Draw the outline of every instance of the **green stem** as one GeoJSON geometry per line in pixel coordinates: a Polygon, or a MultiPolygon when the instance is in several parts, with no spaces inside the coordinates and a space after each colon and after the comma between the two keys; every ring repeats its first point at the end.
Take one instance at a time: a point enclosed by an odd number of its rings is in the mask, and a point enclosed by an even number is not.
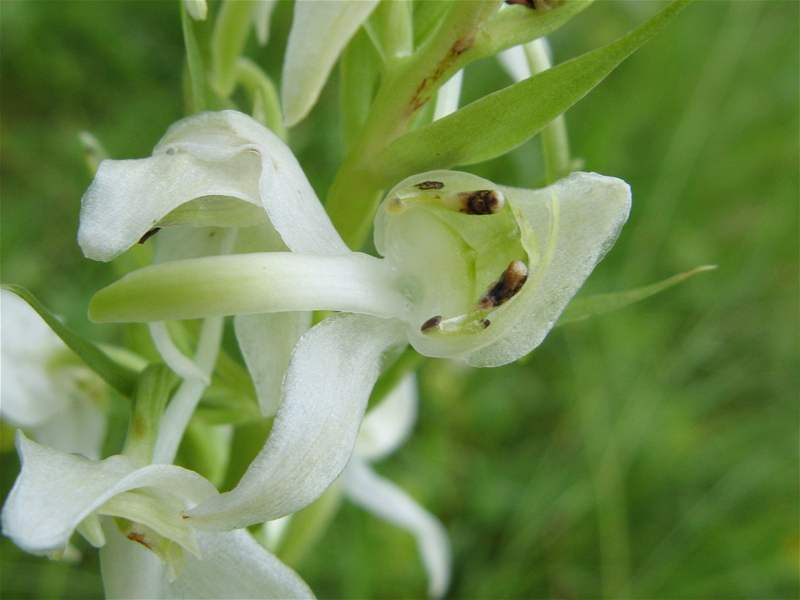
{"type": "Polygon", "coordinates": [[[255,62],[245,57],[239,57],[236,66],[236,80],[243,85],[248,92],[253,102],[253,114],[282,139],[287,141],[287,132],[283,119],[280,103],[276,89],[272,81],[255,62]],[[264,114],[256,116],[259,111],[264,114]]]}
{"type": "MultiPolygon", "coordinates": [[[[557,117],[541,130],[541,140],[545,166],[545,176],[547,185],[553,183],[572,172],[567,129],[565,118],[563,114],[557,117]]],[[[548,46],[544,39],[540,38],[523,46],[530,70],[533,75],[540,73],[552,67],[551,59],[548,46]]]]}
{"type": "Polygon", "coordinates": [[[235,85],[237,70],[237,62],[243,51],[252,23],[252,14],[257,4],[251,0],[227,0],[223,5],[216,20],[211,41],[211,54],[213,78],[212,82],[215,89],[223,98],[227,98],[233,91],[235,85]]]}
{"type": "Polygon", "coordinates": [[[382,49],[390,69],[400,59],[410,56],[413,50],[413,31],[412,6],[410,0],[387,0],[380,3],[375,12],[373,18],[379,30],[382,49]]]}
{"type": "Polygon", "coordinates": [[[383,82],[376,96],[368,119],[360,135],[352,147],[329,192],[327,207],[333,221],[346,243],[357,249],[362,245],[367,236],[374,209],[380,197],[381,186],[370,172],[370,158],[408,128],[418,110],[433,96],[438,88],[466,63],[481,26],[497,10],[498,4],[493,0],[471,0],[454,3],[438,28],[415,54],[407,59],[399,59],[395,70],[383,82]]]}
{"type": "Polygon", "coordinates": [[[163,363],[147,366],[138,379],[134,397],[134,403],[123,453],[131,458],[139,464],[149,464],[152,460],[154,448],[156,441],[161,417],[171,392],[177,382],[176,377],[163,363]]]}

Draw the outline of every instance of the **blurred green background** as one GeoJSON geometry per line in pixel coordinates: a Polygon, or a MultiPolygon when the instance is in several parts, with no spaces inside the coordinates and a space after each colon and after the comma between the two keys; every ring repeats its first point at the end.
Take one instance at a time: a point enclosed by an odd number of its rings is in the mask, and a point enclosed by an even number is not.
{"type": "MultiPolygon", "coordinates": [[[[634,212],[617,245],[588,283],[589,291],[608,291],[648,283],[701,264],[714,263],[720,268],[623,312],[558,329],[524,364],[473,371],[445,361],[428,362],[421,371],[422,403],[417,430],[406,446],[378,467],[444,521],[454,546],[451,598],[798,598],[798,383],[798,55],[798,2],[696,2],[664,33],[625,64],[567,115],[573,151],[590,170],[626,178],[634,190],[634,212]]],[[[182,115],[181,71],[183,51],[177,2],[4,2],[0,6],[0,98],[2,105],[2,281],[24,284],[75,327],[97,338],[111,339],[117,332],[86,323],[85,310],[91,293],[114,278],[111,266],[83,260],[75,241],[80,197],[89,181],[76,133],[89,129],[116,158],[146,156],[167,126],[182,115]]],[[[321,598],[423,597],[426,583],[411,536],[345,503],[327,533],[298,570],[321,598]]],[[[74,567],[23,554],[4,538],[0,542],[0,595],[6,598],[96,597],[102,594],[96,555],[90,552],[74,567]]],[[[341,159],[334,76],[312,116],[292,132],[291,144],[322,198],[341,159]]],[[[659,8],[658,2],[603,2],[586,11],[552,37],[557,61],[614,39],[659,8]]],[[[542,177],[536,139],[509,155],[474,169],[497,182],[532,186],[542,177]]],[[[278,80],[291,6],[281,5],[274,19],[270,46],[249,51],[278,80]]],[[[493,60],[468,68],[463,99],[469,101],[510,82],[493,60]]],[[[0,490],[5,498],[19,468],[15,455],[3,453],[0,490]]]]}

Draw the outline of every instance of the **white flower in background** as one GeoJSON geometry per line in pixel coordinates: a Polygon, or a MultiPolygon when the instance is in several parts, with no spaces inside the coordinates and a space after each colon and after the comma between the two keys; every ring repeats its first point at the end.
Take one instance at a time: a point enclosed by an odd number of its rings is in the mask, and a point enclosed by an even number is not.
{"type": "Polygon", "coordinates": [[[415,536],[422,560],[428,575],[430,596],[436,598],[443,596],[449,584],[451,556],[447,535],[442,524],[399,487],[375,473],[370,464],[385,458],[402,445],[410,434],[416,419],[418,399],[415,377],[409,374],[400,383],[381,403],[367,413],[358,436],[353,456],[342,476],[346,496],[352,501],[380,518],[407,530],[415,536]]]}
{"type": "Polygon", "coordinates": [[[217,494],[212,484],[194,472],[172,465],[137,466],[131,459],[121,455],[95,461],[42,446],[27,439],[20,431],[16,439],[23,468],[2,510],[2,531],[21,548],[33,554],[52,555],[63,551],[76,530],[100,551],[101,567],[107,598],[308,598],[314,595],[294,572],[265,550],[245,530],[217,533],[195,532],[182,516],[185,510],[217,494]]]}
{"type": "Polygon", "coordinates": [[[0,289],[0,362],[2,373],[0,388],[0,418],[12,426],[23,428],[38,441],[63,451],[79,453],[90,458],[98,457],[104,438],[106,428],[104,405],[108,390],[102,380],[86,367],[26,302],[10,291],[0,289]]]}
{"type": "MultiPolygon", "coordinates": [[[[200,504],[187,513],[199,528],[228,529],[273,520],[298,510],[316,498],[341,473],[350,458],[366,403],[387,349],[407,343],[426,356],[457,358],[476,366],[498,366],[519,359],[540,344],[574,294],[614,242],[630,210],[630,188],[621,180],[590,173],[575,173],[547,188],[535,190],[508,188],[467,173],[438,170],[405,179],[387,194],[375,220],[375,245],[383,259],[348,250],[329,221],[295,159],[281,141],[255,121],[233,110],[190,117],[173,126],[148,160],[103,162],[84,200],[79,238],[88,257],[111,258],[133,243],[151,227],[212,212],[219,223],[242,226],[242,215],[261,205],[290,252],[258,252],[175,261],[140,269],[98,293],[91,303],[91,317],[98,321],[155,321],[269,313],[258,336],[239,338],[255,377],[265,374],[252,366],[272,339],[287,340],[283,319],[314,310],[341,311],[302,334],[294,349],[283,379],[280,402],[261,400],[265,412],[280,403],[270,438],[235,489],[200,504]]],[[[277,389],[275,371],[264,370],[272,379],[259,386],[263,390],[277,389]]],[[[279,349],[264,350],[271,361],[279,349]]]]}
{"type": "Polygon", "coordinates": [[[298,0],[294,6],[294,14],[284,61],[282,80],[282,103],[285,113],[285,122],[289,127],[302,120],[314,106],[324,85],[340,54],[352,37],[378,4],[378,0],[352,0],[320,2],[311,0],[298,0]]]}

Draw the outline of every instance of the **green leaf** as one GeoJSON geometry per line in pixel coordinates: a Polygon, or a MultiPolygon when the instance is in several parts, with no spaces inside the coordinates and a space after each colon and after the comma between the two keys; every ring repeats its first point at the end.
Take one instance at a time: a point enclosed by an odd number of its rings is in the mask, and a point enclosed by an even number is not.
{"type": "Polygon", "coordinates": [[[698,274],[716,269],[716,265],[704,265],[683,273],[678,274],[656,283],[624,291],[592,295],[573,300],[562,314],[557,324],[558,325],[580,321],[596,316],[621,309],[629,305],[646,299],[670,288],[698,274]]]}
{"type": "Polygon", "coordinates": [[[687,5],[690,0],[674,0],[670,5],[639,27],[611,44],[587,53],[523,81],[496,92],[468,105],[455,113],[430,125],[410,132],[397,139],[375,158],[371,165],[371,172],[387,185],[414,173],[482,162],[502,155],[525,142],[582,98],[605,78],[624,60],[657,34],[687,5]]]}
{"type": "Polygon", "coordinates": [[[69,348],[93,371],[114,389],[126,396],[131,396],[135,387],[138,374],[134,371],[116,362],[92,342],[88,341],[65,325],[51,312],[29,291],[24,287],[12,284],[3,284],[2,288],[14,293],[30,305],[69,348]]]}
{"type": "Polygon", "coordinates": [[[152,459],[152,453],[157,436],[160,420],[167,402],[178,380],[176,375],[165,365],[160,363],[148,365],[142,372],[136,383],[133,410],[129,424],[127,437],[125,443],[124,453],[142,464],[149,464],[152,459]]]}

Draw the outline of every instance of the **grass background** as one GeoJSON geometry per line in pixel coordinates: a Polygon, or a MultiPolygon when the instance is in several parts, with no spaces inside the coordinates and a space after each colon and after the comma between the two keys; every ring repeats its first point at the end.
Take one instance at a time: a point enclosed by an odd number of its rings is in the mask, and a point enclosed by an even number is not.
{"type": "MultiPolygon", "coordinates": [[[[690,7],[667,31],[632,58],[567,115],[573,151],[592,170],[625,178],[634,189],[634,211],[617,245],[588,283],[590,291],[607,291],[648,283],[701,264],[716,263],[720,269],[623,312],[559,329],[525,362],[498,369],[471,370],[443,361],[429,361],[421,371],[422,404],[416,433],[405,447],[378,467],[444,521],[454,546],[453,598],[798,598],[798,282],[798,34],[799,4],[791,1],[705,2],[690,7]]],[[[2,223],[2,281],[25,284],[76,328],[98,338],[112,339],[118,332],[86,323],[86,303],[94,290],[116,278],[111,266],[83,260],[75,241],[80,197],[89,180],[76,134],[84,128],[98,136],[115,158],[146,156],[167,126],[183,114],[180,78],[183,50],[176,2],[5,2],[0,5],[0,71],[2,223]]],[[[423,597],[426,582],[410,536],[345,503],[320,543],[298,569],[320,597],[423,597]]],[[[101,595],[96,555],[90,552],[73,567],[26,555],[0,538],[0,595],[5,598],[89,598],[101,595]]],[[[312,116],[293,131],[291,144],[322,198],[341,159],[334,76],[312,116]]],[[[643,1],[597,3],[552,37],[557,61],[617,38],[660,6],[643,1]]],[[[542,175],[536,139],[508,155],[474,170],[505,184],[534,185],[542,175]]],[[[291,7],[283,4],[277,11],[270,46],[249,52],[278,79],[291,7]]],[[[463,99],[469,101],[510,82],[489,59],[467,69],[463,99]]],[[[1,455],[0,490],[5,498],[19,467],[14,453],[1,455]]]]}

